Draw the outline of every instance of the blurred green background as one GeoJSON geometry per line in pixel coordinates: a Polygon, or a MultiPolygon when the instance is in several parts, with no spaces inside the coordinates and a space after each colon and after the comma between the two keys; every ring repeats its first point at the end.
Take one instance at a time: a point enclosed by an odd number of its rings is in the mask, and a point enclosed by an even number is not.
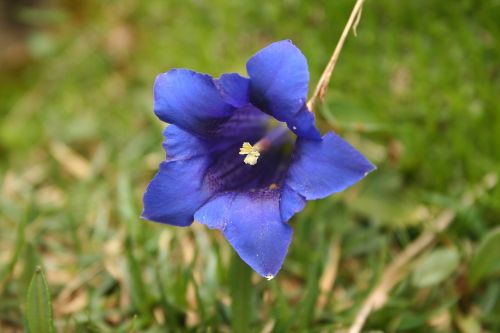
{"type": "MultiPolygon", "coordinates": [[[[152,113],[152,86],[156,75],[176,66],[218,75],[232,70],[245,74],[245,62],[252,54],[272,41],[290,38],[305,54],[310,65],[312,90],[332,52],[353,6],[354,0],[320,1],[169,0],[131,1],[18,0],[0,2],[0,332],[21,332],[26,324],[27,288],[38,264],[46,273],[57,332],[230,332],[232,319],[230,285],[237,283],[229,272],[230,247],[219,234],[194,223],[192,228],[174,228],[139,220],[142,194],[162,158],[162,124],[152,113]]],[[[364,329],[392,332],[500,332],[500,188],[496,184],[500,166],[500,0],[430,1],[366,0],[356,37],[350,35],[337,64],[324,105],[316,111],[323,130],[334,129],[375,162],[379,169],[347,192],[313,203],[291,221],[296,233],[282,271],[270,282],[253,275],[249,312],[252,332],[336,332],[350,326],[370,290],[377,285],[387,265],[425,230],[431,230],[436,217],[445,210],[454,213],[450,227],[407,265],[403,278],[389,294],[386,304],[369,317],[364,329]]]]}

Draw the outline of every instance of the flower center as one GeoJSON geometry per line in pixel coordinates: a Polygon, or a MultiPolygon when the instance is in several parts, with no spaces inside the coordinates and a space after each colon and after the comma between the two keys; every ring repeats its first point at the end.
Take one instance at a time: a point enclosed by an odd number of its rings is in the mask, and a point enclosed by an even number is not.
{"type": "Polygon", "coordinates": [[[221,145],[220,150],[213,154],[213,160],[206,173],[206,180],[210,187],[218,192],[231,191],[254,191],[258,190],[273,191],[277,190],[285,176],[291,159],[293,146],[293,134],[285,125],[277,121],[272,121],[269,116],[256,109],[242,109],[230,122],[226,123],[224,129],[220,132],[224,140],[228,141],[229,145],[221,145]]]}
{"type": "Polygon", "coordinates": [[[266,135],[252,146],[249,142],[243,142],[242,146],[239,152],[240,155],[247,155],[243,162],[249,165],[253,165],[257,164],[259,158],[262,152],[269,150],[273,146],[279,146],[285,143],[287,139],[289,134],[287,128],[281,125],[272,130],[266,135]]]}
{"type": "Polygon", "coordinates": [[[260,155],[258,148],[257,150],[258,145],[253,146],[248,142],[244,142],[239,152],[240,155],[247,155],[244,160],[244,163],[250,165],[255,165],[257,162],[260,155]]]}

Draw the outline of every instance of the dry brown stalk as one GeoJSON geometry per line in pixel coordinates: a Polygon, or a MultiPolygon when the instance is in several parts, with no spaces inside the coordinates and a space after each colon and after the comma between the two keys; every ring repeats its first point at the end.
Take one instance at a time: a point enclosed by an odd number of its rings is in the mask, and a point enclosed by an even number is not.
{"type": "MultiPolygon", "coordinates": [[[[385,270],[379,282],[364,301],[347,333],[360,333],[368,317],[373,311],[381,308],[386,302],[390,292],[395,285],[405,277],[408,272],[408,268],[414,259],[436,240],[437,236],[449,226],[455,217],[456,213],[452,209],[447,209],[440,214],[431,224],[431,228],[426,231],[400,253],[385,270]]],[[[474,202],[488,190],[492,189],[497,184],[498,178],[496,174],[490,173],[485,176],[483,182],[462,196],[461,207],[464,208],[472,206],[474,202]]]]}
{"type": "Polygon", "coordinates": [[[346,39],[349,32],[353,27],[355,32],[361,16],[362,7],[364,0],[357,0],[355,4],[348,20],[344,28],[340,38],[328,63],[325,69],[322,74],[313,94],[307,103],[307,107],[313,113],[318,99],[319,98],[320,102],[323,102],[324,98],[329,82],[337,61],[346,39]]]}

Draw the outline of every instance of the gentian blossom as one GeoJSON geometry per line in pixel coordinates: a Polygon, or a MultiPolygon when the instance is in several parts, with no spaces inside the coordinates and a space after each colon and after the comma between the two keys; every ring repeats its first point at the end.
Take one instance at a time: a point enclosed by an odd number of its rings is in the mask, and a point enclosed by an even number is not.
{"type": "Polygon", "coordinates": [[[236,73],[223,74],[220,79],[185,69],[173,69],[157,77],[154,86],[154,113],[163,121],[169,124],[164,131],[166,158],[145,192],[143,218],[153,221],[178,226],[189,226],[195,220],[213,229],[219,229],[241,258],[259,274],[270,279],[280,270],[292,238],[292,229],[288,222],[293,215],[302,210],[308,200],[320,199],[345,189],[360,180],[375,168],[363,155],[332,131],[321,136],[315,125],[313,113],[306,106],[309,78],[307,62],[300,50],[289,41],[278,41],[257,52],[247,63],[248,79],[236,73]]]}

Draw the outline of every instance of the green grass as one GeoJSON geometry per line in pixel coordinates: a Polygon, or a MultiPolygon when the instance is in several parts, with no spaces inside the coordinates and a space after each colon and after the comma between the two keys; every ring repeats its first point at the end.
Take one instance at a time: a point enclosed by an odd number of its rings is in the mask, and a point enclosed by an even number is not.
{"type": "MultiPolygon", "coordinates": [[[[312,86],[316,83],[338,39],[354,1],[240,1],[236,0],[92,1],[77,5],[69,1],[48,1],[37,8],[17,6],[4,15],[0,41],[0,111],[0,332],[16,332],[25,327],[27,290],[38,264],[44,268],[52,301],[57,332],[229,332],[231,325],[231,290],[235,290],[230,273],[231,249],[220,234],[198,225],[184,229],[140,221],[141,196],[162,158],[162,124],[152,113],[152,85],[156,75],[173,67],[185,67],[215,75],[231,71],[244,73],[247,57],[272,41],[289,38],[302,49],[309,61],[312,86]]],[[[500,186],[484,191],[470,207],[462,204],[461,198],[481,183],[487,174],[491,183],[500,170],[500,49],[499,0],[423,1],[367,0],[356,36],[350,35],[333,75],[325,104],[317,112],[323,130],[334,128],[373,161],[379,169],[347,192],[313,203],[291,221],[296,234],[279,277],[269,282],[254,275],[248,310],[252,332],[330,332],[349,326],[371,288],[377,284],[386,266],[446,208],[457,213],[452,224],[427,251],[410,264],[408,275],[393,289],[385,306],[372,314],[364,328],[390,332],[500,332],[500,259],[497,244],[500,213],[500,186]],[[320,286],[331,272],[337,243],[341,255],[334,287],[320,286]]]]}

